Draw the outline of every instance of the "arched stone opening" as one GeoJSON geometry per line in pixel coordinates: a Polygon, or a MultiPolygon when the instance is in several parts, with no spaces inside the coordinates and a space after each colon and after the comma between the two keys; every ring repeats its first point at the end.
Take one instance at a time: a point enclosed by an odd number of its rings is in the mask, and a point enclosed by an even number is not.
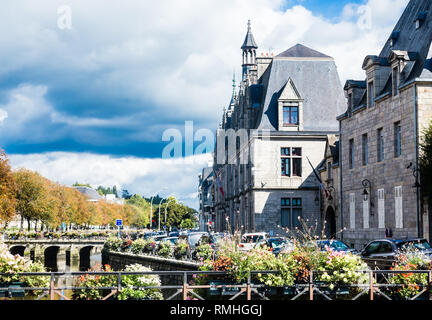
{"type": "Polygon", "coordinates": [[[46,268],[50,271],[57,272],[58,270],[57,260],[59,251],[60,251],[60,247],[58,246],[48,246],[44,251],[44,264],[46,268]]]}
{"type": "Polygon", "coordinates": [[[79,270],[82,271],[86,271],[90,269],[91,265],[90,261],[90,257],[92,252],[93,246],[86,246],[82,248],[81,248],[79,252],[79,270]]]}
{"type": "Polygon", "coordinates": [[[16,255],[17,254],[21,256],[22,257],[24,257],[25,249],[27,248],[24,246],[19,245],[15,246],[11,246],[9,250],[12,255],[16,255]]]}
{"type": "Polygon", "coordinates": [[[326,211],[325,220],[325,232],[326,238],[335,238],[337,230],[336,229],[336,217],[334,208],[331,206],[329,206],[326,211]]]}

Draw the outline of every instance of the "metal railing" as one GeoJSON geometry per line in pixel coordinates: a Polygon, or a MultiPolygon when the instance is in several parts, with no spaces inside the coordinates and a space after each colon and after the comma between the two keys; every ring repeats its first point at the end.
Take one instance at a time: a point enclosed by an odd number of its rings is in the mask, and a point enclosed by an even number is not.
{"type": "MultiPolygon", "coordinates": [[[[285,295],[290,300],[302,299],[311,301],[317,299],[334,300],[338,290],[343,289],[346,296],[350,295],[347,300],[356,300],[367,295],[367,300],[373,300],[378,296],[384,299],[393,300],[386,290],[393,288],[403,288],[406,284],[390,283],[387,276],[398,274],[427,274],[427,284],[417,284],[419,292],[405,300],[414,300],[428,293],[427,299],[432,300],[432,270],[365,270],[352,272],[368,274],[368,283],[358,284],[340,283],[331,289],[331,283],[317,280],[315,276],[325,272],[330,274],[335,271],[309,271],[309,280],[302,283],[298,283],[290,286],[278,287],[267,286],[254,280],[254,276],[270,274],[278,275],[280,271],[254,271],[247,273],[246,282],[240,284],[236,283],[227,283],[217,284],[209,279],[209,284],[194,284],[189,281],[197,276],[229,276],[228,272],[206,271],[159,271],[137,272],[54,272],[26,273],[0,273],[0,291],[12,293],[17,290],[26,291],[44,291],[34,300],[39,300],[46,297],[50,300],[55,300],[57,296],[65,300],[72,300],[64,294],[64,290],[103,290],[110,291],[99,300],[106,300],[122,291],[123,277],[133,275],[156,275],[161,277],[172,276],[181,278],[181,283],[156,286],[134,287],[127,287],[131,289],[155,289],[175,291],[165,298],[165,300],[172,300],[177,297],[187,301],[193,297],[202,301],[206,299],[195,291],[199,289],[220,290],[237,289],[230,292],[228,300],[243,298],[247,300],[259,299],[270,300],[267,293],[271,289],[282,288],[290,292],[285,295]],[[116,278],[115,285],[103,287],[55,286],[56,280],[60,277],[77,277],[80,276],[111,276],[116,278]],[[3,276],[8,277],[49,277],[49,287],[18,287],[14,286],[2,287],[1,282],[3,276]],[[347,293],[352,288],[356,288],[355,293],[347,293]]],[[[9,299],[14,297],[9,296],[2,299],[9,299]]],[[[281,293],[275,297],[281,297],[281,293]]],[[[223,293],[218,295],[223,297],[223,293]]]]}

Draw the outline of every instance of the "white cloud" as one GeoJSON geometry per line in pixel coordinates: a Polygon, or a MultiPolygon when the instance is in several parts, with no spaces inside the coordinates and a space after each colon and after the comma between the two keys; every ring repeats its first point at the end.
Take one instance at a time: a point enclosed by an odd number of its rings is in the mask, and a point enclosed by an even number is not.
{"type": "Polygon", "coordinates": [[[0,123],[1,125],[3,121],[8,117],[8,113],[5,110],[1,109],[0,110],[0,123]]]}
{"type": "Polygon", "coordinates": [[[197,200],[198,176],[211,159],[209,154],[177,159],[147,159],[131,157],[120,157],[116,158],[105,155],[98,155],[87,153],[76,153],[55,152],[39,154],[19,155],[9,155],[13,169],[22,167],[36,171],[47,178],[65,185],[71,185],[76,182],[87,183],[95,187],[102,185],[107,187],[115,185],[128,190],[132,193],[137,193],[148,197],[157,193],[165,197],[172,194],[187,205],[197,208],[197,200]]]}

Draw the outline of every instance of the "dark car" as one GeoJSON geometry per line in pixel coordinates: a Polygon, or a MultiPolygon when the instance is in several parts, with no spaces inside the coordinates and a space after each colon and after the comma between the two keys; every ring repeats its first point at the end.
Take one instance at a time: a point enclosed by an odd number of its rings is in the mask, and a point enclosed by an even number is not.
{"type": "Polygon", "coordinates": [[[256,243],[255,248],[264,246],[268,247],[271,252],[276,256],[280,254],[282,252],[287,252],[293,249],[294,248],[293,244],[289,239],[281,237],[272,237],[267,239],[263,239],[256,243]]]}
{"type": "Polygon", "coordinates": [[[388,269],[394,265],[398,254],[411,247],[412,247],[427,255],[432,256],[432,248],[426,239],[418,238],[413,239],[382,239],[373,241],[367,244],[360,254],[362,258],[371,268],[388,269]]]}
{"type": "Polygon", "coordinates": [[[329,239],[327,240],[319,240],[315,241],[318,246],[322,251],[327,250],[327,248],[329,248],[335,251],[342,252],[357,254],[359,254],[357,250],[348,246],[347,244],[342,241],[334,239],[329,239]]]}

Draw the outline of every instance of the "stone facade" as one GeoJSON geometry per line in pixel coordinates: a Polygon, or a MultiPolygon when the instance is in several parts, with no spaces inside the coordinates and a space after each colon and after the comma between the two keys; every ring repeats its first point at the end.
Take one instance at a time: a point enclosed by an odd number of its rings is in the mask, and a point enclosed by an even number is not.
{"type": "Polygon", "coordinates": [[[301,45],[297,45],[276,56],[270,55],[256,57],[256,45],[249,26],[245,42],[242,47],[252,59],[243,65],[243,77],[237,93],[234,86],[232,99],[224,114],[217,136],[214,158],[214,195],[215,231],[268,232],[274,235],[287,235],[289,229],[299,226],[299,218],[321,224],[319,185],[313,171],[320,163],[324,155],[328,134],[336,134],[338,127],[336,119],[338,112],[344,109],[345,101],[334,61],[331,57],[301,45]],[[324,111],[321,105],[327,105],[324,111]]]}
{"type": "Polygon", "coordinates": [[[367,79],[363,81],[348,80],[345,89],[348,105],[347,111],[337,118],[340,122],[340,174],[341,208],[344,231],[342,237],[348,244],[360,249],[370,241],[381,238],[390,237],[396,238],[429,237],[429,214],[421,194],[418,166],[422,132],[429,124],[432,118],[432,71],[431,41],[432,5],[431,1],[410,1],[407,7],[379,56],[366,56],[363,65],[367,79]],[[425,17],[425,22],[417,26],[414,18],[421,15],[425,17]]]}

